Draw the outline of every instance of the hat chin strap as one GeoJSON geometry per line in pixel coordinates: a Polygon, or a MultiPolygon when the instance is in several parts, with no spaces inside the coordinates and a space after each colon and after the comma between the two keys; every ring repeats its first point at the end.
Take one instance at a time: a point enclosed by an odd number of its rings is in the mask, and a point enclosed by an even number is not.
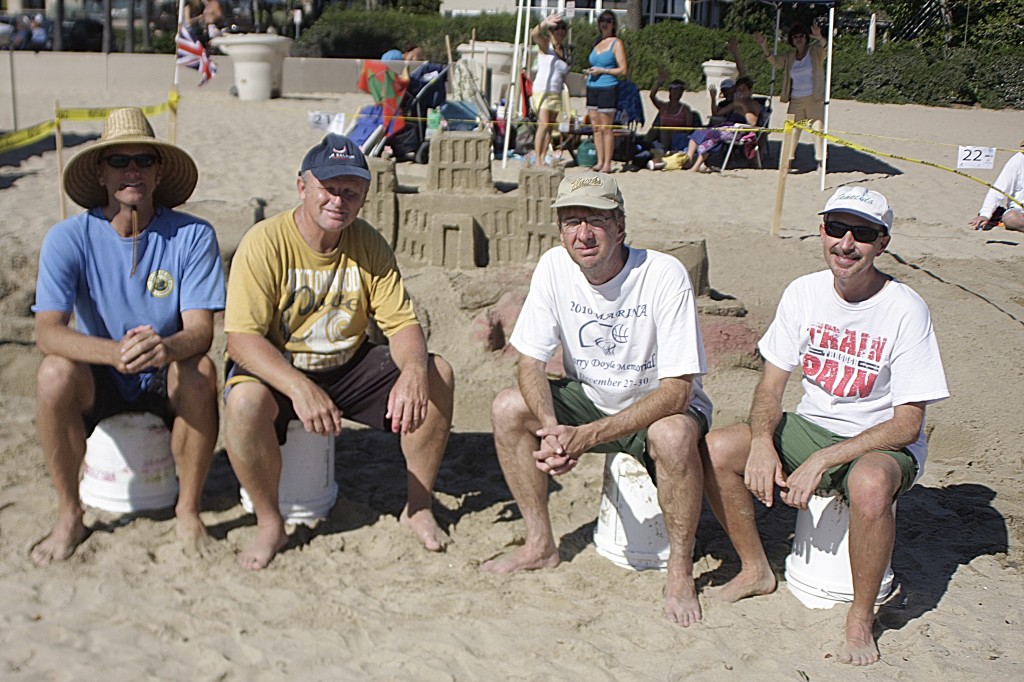
{"type": "Polygon", "coordinates": [[[138,263],[138,246],[139,226],[138,207],[133,205],[131,209],[132,235],[132,266],[130,276],[134,276],[136,272],[138,263]]]}

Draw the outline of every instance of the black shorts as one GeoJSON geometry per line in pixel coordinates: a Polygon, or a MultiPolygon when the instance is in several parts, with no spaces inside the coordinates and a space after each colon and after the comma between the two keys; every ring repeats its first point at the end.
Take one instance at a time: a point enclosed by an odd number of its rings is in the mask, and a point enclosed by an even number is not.
{"type": "Polygon", "coordinates": [[[122,396],[115,383],[111,374],[115,370],[111,367],[99,365],[90,365],[94,386],[94,396],[93,407],[83,415],[86,437],[91,435],[97,424],[109,417],[126,412],[145,412],[153,414],[161,418],[168,428],[172,427],[174,415],[169,403],[167,389],[167,367],[162,368],[155,373],[137,399],[129,400],[122,396]]]}
{"type": "MultiPolygon", "coordinates": [[[[386,417],[389,394],[397,380],[400,373],[391,356],[388,346],[374,344],[366,340],[348,362],[336,368],[318,372],[302,372],[330,396],[345,418],[376,429],[391,431],[391,420],[386,417]]],[[[268,385],[278,407],[278,415],[275,421],[275,429],[279,444],[284,444],[289,421],[297,418],[291,399],[268,385]]],[[[258,379],[229,359],[226,369],[227,378],[246,376],[258,379]]],[[[225,390],[225,399],[233,386],[228,385],[225,390]]]]}
{"type": "Polygon", "coordinates": [[[618,85],[614,86],[601,88],[588,87],[586,91],[587,109],[595,109],[602,112],[613,112],[617,109],[618,95],[617,97],[618,85]]]}

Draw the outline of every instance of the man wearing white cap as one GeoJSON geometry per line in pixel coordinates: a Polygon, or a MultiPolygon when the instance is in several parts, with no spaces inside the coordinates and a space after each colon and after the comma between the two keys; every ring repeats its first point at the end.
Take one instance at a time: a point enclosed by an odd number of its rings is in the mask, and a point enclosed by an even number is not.
{"type": "Polygon", "coordinates": [[[925,406],[949,396],[928,306],[912,289],[876,269],[874,261],[889,245],[894,214],[882,194],[856,185],[839,189],[825,206],[820,232],[828,269],[796,279],[784,292],[774,320],[758,345],[766,363],[752,403],[748,422],[713,431],[707,438],[710,465],[705,474],[707,498],[741,557],[741,573],[708,595],[729,602],[774,591],[776,581],[757,532],[751,494],[770,508],[778,484],[783,503],[804,510],[815,491],[837,490],[850,504],[849,543],[854,597],[846,619],[845,639],[838,660],[859,666],[874,663],[880,657],[872,635],[875,600],[892,553],[895,534],[893,501],[920,477],[927,453],[924,432],[925,406]],[[800,368],[804,393],[795,413],[784,413],[780,404],[791,371],[800,368]]]}
{"type": "Polygon", "coordinates": [[[213,339],[214,313],[224,308],[225,284],[217,238],[210,223],[172,209],[188,200],[198,181],[197,165],[184,150],[156,138],[141,108],[122,108],[109,112],[100,140],[70,160],[62,178],[66,194],[88,211],[56,224],[46,235],[41,249],[34,314],[37,344],[44,357],[37,374],[37,429],[58,498],[58,519],[50,534],[31,548],[31,559],[39,566],[68,558],[88,534],[77,487],[88,436],[102,419],[126,411],[147,411],[162,417],[172,429],[171,447],[178,471],[177,534],[189,549],[201,550],[210,539],[199,517],[201,494],[218,433],[216,368],[206,355],[213,339]]]}
{"type": "Polygon", "coordinates": [[[548,510],[548,477],[570,472],[585,452],[628,452],[646,465],[656,483],[670,544],[665,615],[685,628],[702,618],[692,574],[694,538],[701,505],[702,471],[699,451],[711,420],[711,404],[700,384],[706,365],[693,290],[685,268],[677,259],[658,252],[627,247],[623,197],[612,176],[589,172],[562,180],[556,198],[561,244],[545,253],[535,269],[529,293],[510,340],[519,352],[518,387],[505,390],[493,401],[492,412],[496,447],[504,475],[526,523],[526,544],[513,552],[482,564],[482,572],[503,573],[554,567],[561,561],[548,510]],[[544,368],[561,345],[566,378],[549,382],[544,368]]]}

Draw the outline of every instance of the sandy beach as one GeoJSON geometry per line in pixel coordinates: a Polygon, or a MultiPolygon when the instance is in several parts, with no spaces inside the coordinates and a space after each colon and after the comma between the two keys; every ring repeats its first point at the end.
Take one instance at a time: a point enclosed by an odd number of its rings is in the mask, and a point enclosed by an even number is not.
{"type": "MultiPolygon", "coordinates": [[[[238,486],[221,448],[205,488],[203,517],[217,541],[210,557],[189,559],[175,540],[172,511],[126,517],[89,510],[92,534],[68,561],[37,570],[26,553],[55,519],[56,504],[34,428],[35,350],[31,314],[39,247],[46,231],[59,219],[57,154],[51,141],[0,157],[0,590],[0,678],[21,680],[346,680],[673,680],[1020,679],[1024,673],[1024,425],[1024,368],[1024,236],[1000,229],[984,232],[969,228],[986,190],[974,181],[924,165],[833,147],[823,193],[815,173],[789,176],[780,237],[769,236],[777,179],[775,170],[735,170],[707,175],[646,171],[617,175],[626,199],[628,240],[639,247],[668,248],[676,241],[707,240],[711,288],[745,307],[746,317],[701,316],[711,367],[704,385],[715,405],[716,427],[744,420],[758,375],[752,344],[768,326],[784,286],[799,275],[824,268],[815,215],[838,185],[861,183],[886,194],[896,213],[893,241],[877,265],[914,288],[930,305],[952,397],[928,410],[929,458],[923,478],[899,503],[893,568],[901,590],[878,614],[881,663],[862,671],[835,662],[846,609],[808,610],[780,583],[796,517],[792,509],[759,510],[760,529],[781,587],[773,594],[728,605],[703,600],[704,622],[683,630],[662,616],[665,574],[624,570],[596,553],[592,539],[600,501],[603,456],[593,455],[551,485],[551,509],[563,563],[554,570],[505,577],[479,574],[478,564],[523,540],[524,528],[497,466],[488,414],[491,398],[514,378],[514,354],[488,351],[470,330],[502,292],[525,290],[532,266],[453,271],[428,266],[403,270],[417,305],[429,318],[429,347],[453,363],[457,380],[454,428],[438,483],[436,514],[454,541],[446,554],[428,554],[396,521],[404,500],[404,467],[393,436],[349,427],[337,441],[338,504],[314,530],[298,527],[289,546],[265,572],[243,573],[234,559],[256,529],[238,501],[238,486]]],[[[355,112],[369,95],[304,95],[253,103],[189,87],[183,89],[176,139],[199,163],[200,183],[184,210],[211,220],[228,257],[259,209],[268,216],[296,204],[295,174],[303,153],[323,135],[307,125],[308,111],[355,112]]],[[[955,166],[956,144],[1015,148],[1024,136],[1024,112],[933,108],[834,101],[830,125],[839,137],[900,156],[955,166]]],[[[699,588],[726,582],[740,566],[723,532],[706,507],[698,531],[696,568],[699,588]]],[[[163,102],[167,91],[62,94],[61,106],[147,105],[163,102]]],[[[53,96],[30,89],[18,104],[24,125],[52,118],[53,96]]],[[[65,126],[65,161],[102,129],[99,120],[65,126]]],[[[422,186],[426,167],[403,163],[396,170],[402,187],[422,186]]],[[[519,166],[494,162],[494,179],[514,184],[519,166]]],[[[1010,152],[1000,151],[994,169],[972,172],[991,183],[1010,152]]],[[[689,92],[687,100],[706,114],[706,94],[689,92]]],[[[166,137],[167,116],[152,117],[158,136],[166,137]]],[[[213,354],[220,360],[224,339],[218,332],[213,354]]],[[[786,395],[790,407],[799,396],[795,385],[786,395]]]]}

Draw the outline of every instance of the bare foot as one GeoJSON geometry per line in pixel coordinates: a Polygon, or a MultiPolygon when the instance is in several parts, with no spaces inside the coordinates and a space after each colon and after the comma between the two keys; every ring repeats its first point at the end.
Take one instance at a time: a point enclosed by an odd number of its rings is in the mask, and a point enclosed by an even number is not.
{"type": "Polygon", "coordinates": [[[214,544],[206,528],[197,514],[183,514],[177,516],[176,525],[176,534],[188,556],[205,556],[209,548],[214,544]]]}
{"type": "Polygon", "coordinates": [[[485,562],[479,568],[480,572],[496,574],[508,574],[523,571],[553,568],[560,564],[560,558],[557,548],[552,545],[545,550],[535,550],[527,546],[521,547],[510,553],[495,558],[485,562]]]}
{"type": "Polygon", "coordinates": [[[853,609],[847,614],[846,631],[846,639],[840,650],[838,660],[842,663],[858,666],[870,665],[878,661],[880,657],[872,632],[874,617],[873,611],[867,618],[853,613],[853,609]]]}
{"type": "Polygon", "coordinates": [[[30,559],[36,566],[44,567],[53,562],[62,561],[71,556],[79,545],[85,540],[89,533],[88,528],[84,525],[82,514],[78,513],[65,519],[59,518],[50,534],[32,546],[30,550],[30,559]]]}
{"type": "Polygon", "coordinates": [[[430,509],[422,509],[409,516],[407,505],[400,514],[400,523],[414,532],[427,550],[434,552],[444,552],[450,542],[450,538],[438,525],[430,509]]]}
{"type": "Polygon", "coordinates": [[[288,538],[283,523],[275,523],[265,526],[257,525],[257,537],[239,554],[238,561],[241,568],[248,570],[260,570],[267,567],[276,554],[287,544],[288,538]]]}
{"type": "Polygon", "coordinates": [[[775,576],[770,567],[766,566],[756,569],[741,569],[740,573],[724,585],[708,588],[704,592],[708,597],[726,603],[732,603],[748,597],[771,594],[776,589],[777,583],[775,576]]]}
{"type": "Polygon", "coordinates": [[[692,575],[692,562],[688,561],[682,562],[678,565],[674,565],[670,556],[668,571],[667,595],[664,610],[669,620],[683,627],[687,627],[701,620],[702,612],[692,575]]]}

